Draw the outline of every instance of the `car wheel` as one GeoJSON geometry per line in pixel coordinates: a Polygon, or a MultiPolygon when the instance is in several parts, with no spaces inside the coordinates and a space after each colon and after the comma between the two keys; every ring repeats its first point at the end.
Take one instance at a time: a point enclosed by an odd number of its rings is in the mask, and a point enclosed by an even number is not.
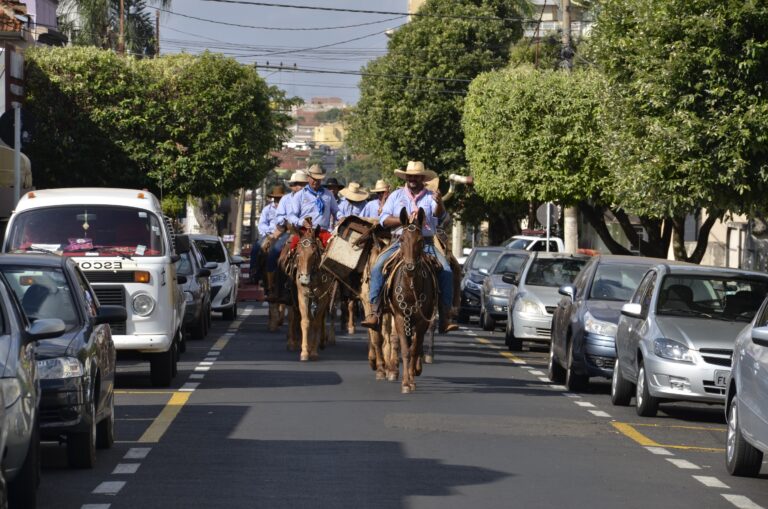
{"type": "Polygon", "coordinates": [[[495,320],[491,317],[490,317],[484,309],[481,313],[481,326],[483,330],[488,331],[493,331],[495,328],[495,320]]]}
{"type": "Polygon", "coordinates": [[[172,377],[176,377],[178,373],[178,362],[180,358],[180,342],[181,332],[177,337],[172,346],[173,354],[172,359],[172,367],[171,365],[172,373],[172,377]]]}
{"type": "Polygon", "coordinates": [[[175,341],[168,350],[164,352],[150,354],[150,376],[152,385],[156,387],[166,387],[170,385],[173,377],[173,369],[175,362],[175,341]]]}
{"type": "Polygon", "coordinates": [[[237,315],[237,303],[234,303],[232,307],[224,309],[222,313],[223,318],[231,321],[236,319],[237,315]]]}
{"type": "Polygon", "coordinates": [[[190,329],[190,333],[189,335],[190,339],[198,340],[202,340],[206,335],[206,323],[205,310],[202,310],[198,322],[195,326],[190,329]]]}
{"type": "Polygon", "coordinates": [[[114,424],[115,426],[114,401],[114,394],[110,394],[110,399],[108,416],[104,418],[97,424],[96,435],[96,445],[98,449],[110,449],[114,443],[115,437],[114,424]]]}
{"type": "Polygon", "coordinates": [[[178,350],[180,354],[185,353],[187,349],[186,340],[186,334],[184,334],[182,330],[179,334],[179,339],[178,350]]]}
{"type": "Polygon", "coordinates": [[[618,406],[629,406],[635,388],[632,383],[626,380],[622,375],[618,359],[617,357],[613,370],[611,389],[611,400],[613,405],[618,406]]]}
{"type": "Polygon", "coordinates": [[[509,351],[523,351],[523,340],[514,336],[514,325],[511,320],[508,319],[505,328],[505,342],[508,347],[509,351]]]}
{"type": "Polygon", "coordinates": [[[763,457],[763,453],[754,447],[745,440],[740,430],[740,424],[738,418],[738,407],[735,395],[729,402],[728,415],[728,423],[726,447],[726,464],[728,472],[732,475],[751,477],[756,477],[759,473],[761,468],[763,457]]]}
{"type": "Polygon", "coordinates": [[[574,369],[573,338],[569,341],[568,356],[568,360],[565,375],[565,384],[567,389],[572,392],[576,392],[584,390],[588,384],[588,376],[576,373],[574,369]]]}
{"type": "Polygon", "coordinates": [[[95,391],[92,391],[92,396],[88,405],[88,411],[90,415],[90,422],[88,431],[84,432],[70,433],[67,436],[66,451],[69,466],[74,468],[89,469],[94,467],[96,459],[96,438],[97,434],[95,400],[95,391]]]}
{"type": "Polygon", "coordinates": [[[9,502],[12,507],[28,507],[32,508],[36,507],[37,491],[40,480],[40,444],[39,425],[36,420],[33,426],[26,458],[20,470],[14,479],[8,483],[8,494],[9,502]]]}
{"type": "Polygon", "coordinates": [[[554,344],[552,340],[550,343],[550,349],[548,365],[548,377],[552,382],[560,384],[564,383],[566,377],[566,373],[560,364],[554,353],[554,344]]]}
{"type": "Polygon", "coordinates": [[[638,374],[638,378],[636,386],[636,393],[635,395],[637,404],[636,409],[637,415],[644,417],[655,417],[658,411],[659,399],[650,395],[647,377],[644,365],[641,360],[639,367],[638,374]]]}
{"type": "Polygon", "coordinates": [[[462,324],[468,324],[470,321],[470,316],[468,312],[464,311],[460,311],[458,317],[458,322],[462,324]]]}

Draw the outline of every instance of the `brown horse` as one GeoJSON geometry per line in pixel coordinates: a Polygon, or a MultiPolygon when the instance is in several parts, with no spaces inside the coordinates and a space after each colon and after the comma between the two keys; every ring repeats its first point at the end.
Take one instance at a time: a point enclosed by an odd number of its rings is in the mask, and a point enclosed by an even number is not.
{"type": "Polygon", "coordinates": [[[291,315],[291,324],[289,328],[289,349],[295,349],[296,338],[292,337],[297,329],[297,321],[301,334],[301,361],[314,360],[318,359],[318,349],[325,336],[325,316],[330,305],[337,284],[331,274],[320,268],[320,262],[323,250],[322,243],[318,236],[320,227],[312,228],[310,220],[305,220],[305,228],[303,228],[296,248],[295,261],[293,309],[291,315]]]}
{"type": "Polygon", "coordinates": [[[425,211],[420,208],[415,219],[411,222],[404,208],[400,212],[400,220],[403,227],[398,253],[391,259],[393,267],[386,292],[386,303],[393,316],[395,333],[399,339],[400,348],[403,364],[403,375],[401,391],[405,394],[415,391],[415,377],[421,374],[424,336],[435,317],[437,294],[437,284],[435,276],[435,261],[424,253],[424,239],[422,235],[422,229],[425,219],[425,211]]]}

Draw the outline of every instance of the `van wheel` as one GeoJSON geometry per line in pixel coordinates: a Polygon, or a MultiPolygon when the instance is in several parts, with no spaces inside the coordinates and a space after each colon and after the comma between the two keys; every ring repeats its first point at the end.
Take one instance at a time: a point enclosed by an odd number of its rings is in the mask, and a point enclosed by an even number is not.
{"type": "Polygon", "coordinates": [[[97,431],[96,420],[95,393],[92,392],[92,396],[88,406],[90,416],[90,422],[88,432],[68,433],[66,448],[68,462],[69,466],[74,468],[89,469],[94,467],[96,459],[96,451],[97,431]]]}
{"type": "Polygon", "coordinates": [[[737,402],[734,394],[730,401],[728,411],[728,423],[726,447],[726,464],[728,472],[733,475],[740,476],[755,477],[759,474],[761,467],[764,454],[746,441],[741,433],[738,418],[737,402]]]}
{"type": "Polygon", "coordinates": [[[36,507],[37,490],[40,479],[40,444],[39,425],[36,420],[33,426],[26,458],[20,470],[15,478],[8,483],[8,494],[9,502],[12,507],[27,507],[32,508],[36,507]]]}
{"type": "Polygon", "coordinates": [[[611,388],[611,400],[613,405],[618,406],[629,406],[634,390],[633,384],[625,379],[621,372],[618,357],[613,369],[611,388]]]}
{"type": "Polygon", "coordinates": [[[641,360],[639,367],[638,378],[636,386],[636,398],[637,404],[636,409],[637,415],[644,417],[655,417],[658,411],[659,399],[652,396],[649,391],[647,377],[644,365],[641,360]]]}
{"type": "Polygon", "coordinates": [[[97,424],[96,437],[96,445],[98,449],[110,449],[114,443],[115,434],[114,429],[115,420],[114,409],[114,394],[110,395],[109,411],[108,416],[103,419],[97,424]]]}
{"type": "Polygon", "coordinates": [[[168,350],[164,352],[150,354],[150,376],[152,385],[156,387],[166,387],[170,385],[173,377],[173,370],[175,363],[175,341],[168,350]]]}

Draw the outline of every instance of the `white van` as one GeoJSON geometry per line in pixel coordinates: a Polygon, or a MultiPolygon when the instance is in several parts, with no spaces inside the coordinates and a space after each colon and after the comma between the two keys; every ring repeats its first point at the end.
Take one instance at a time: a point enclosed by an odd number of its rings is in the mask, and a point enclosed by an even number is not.
{"type": "Polygon", "coordinates": [[[138,351],[149,355],[152,385],[168,386],[176,373],[179,350],[182,346],[182,325],[185,303],[182,289],[177,279],[175,263],[179,258],[174,249],[172,228],[162,214],[160,203],[154,195],[147,191],[105,188],[68,188],[30,191],[21,198],[9,222],[3,246],[3,252],[50,252],[74,258],[91,284],[101,304],[122,305],[129,313],[125,323],[111,325],[116,350],[138,351]]]}

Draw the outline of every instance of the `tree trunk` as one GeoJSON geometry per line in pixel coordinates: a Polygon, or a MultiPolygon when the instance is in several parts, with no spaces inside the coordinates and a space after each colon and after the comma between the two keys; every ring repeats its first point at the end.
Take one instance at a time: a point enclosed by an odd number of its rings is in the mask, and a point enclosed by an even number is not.
{"type": "Polygon", "coordinates": [[[685,245],[685,217],[681,216],[674,218],[672,222],[674,230],[673,243],[674,254],[676,260],[699,264],[702,260],[708,245],[709,235],[714,224],[723,217],[723,212],[718,210],[708,211],[708,215],[706,219],[699,229],[696,246],[690,256],[688,255],[685,245]]]}
{"type": "Polygon", "coordinates": [[[604,214],[606,208],[600,207],[595,207],[586,202],[580,202],[578,206],[584,215],[588,222],[595,230],[600,238],[612,254],[632,255],[631,251],[616,241],[612,236],[605,223],[604,214]]]}
{"type": "Polygon", "coordinates": [[[190,197],[189,199],[195,219],[199,225],[200,233],[206,234],[217,235],[218,233],[216,223],[217,218],[216,213],[217,204],[210,198],[200,198],[190,197]]]}

